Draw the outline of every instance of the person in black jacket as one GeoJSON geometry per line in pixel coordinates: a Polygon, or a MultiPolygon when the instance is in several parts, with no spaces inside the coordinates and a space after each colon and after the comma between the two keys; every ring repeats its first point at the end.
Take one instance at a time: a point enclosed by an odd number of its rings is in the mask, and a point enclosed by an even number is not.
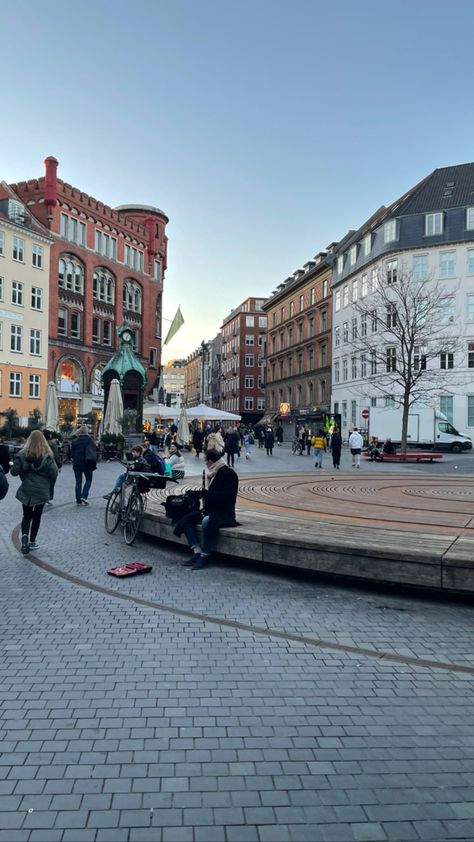
{"type": "Polygon", "coordinates": [[[6,475],[10,469],[10,452],[8,446],[4,443],[5,441],[4,436],[0,436],[0,466],[3,470],[6,475]]]}
{"type": "Polygon", "coordinates": [[[177,523],[174,531],[177,536],[185,534],[189,545],[193,551],[193,558],[189,561],[184,562],[184,566],[190,566],[192,570],[200,570],[206,565],[212,549],[213,541],[220,527],[238,526],[235,515],[235,507],[239,483],[237,473],[226,464],[218,451],[210,449],[205,452],[205,458],[208,475],[208,488],[203,490],[202,494],[204,503],[204,512],[193,512],[184,516],[177,523]],[[196,528],[197,523],[202,523],[201,536],[201,544],[198,538],[196,528]]]}
{"type": "Polygon", "coordinates": [[[79,428],[76,438],[72,441],[71,452],[73,463],[73,468],[76,481],[75,488],[76,503],[79,505],[89,506],[88,497],[92,481],[93,472],[96,468],[97,464],[97,449],[93,438],[89,435],[87,427],[84,425],[79,428]],[[82,485],[82,478],[84,474],[84,485],[82,485]]]}

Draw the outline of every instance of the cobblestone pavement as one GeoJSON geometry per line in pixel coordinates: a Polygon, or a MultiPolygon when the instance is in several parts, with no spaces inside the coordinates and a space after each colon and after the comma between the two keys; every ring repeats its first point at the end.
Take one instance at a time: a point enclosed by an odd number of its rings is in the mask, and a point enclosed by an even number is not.
{"type": "MultiPolygon", "coordinates": [[[[9,534],[20,519],[15,480],[0,507],[1,636],[0,739],[0,842],[122,842],[180,842],[311,841],[358,842],[474,839],[474,716],[472,704],[474,673],[456,671],[456,665],[474,666],[473,610],[469,605],[331,585],[240,565],[218,563],[195,575],[180,565],[187,551],[141,539],[128,549],[119,533],[109,537],[103,529],[104,494],[118,471],[114,463],[96,470],[89,509],[74,505],[72,470],[66,465],[59,479],[55,505],[46,511],[39,537],[38,559],[87,581],[169,607],[166,611],[98,592],[47,573],[14,550],[9,534]],[[129,582],[106,577],[105,567],[128,560],[151,560],[154,572],[129,582]],[[396,663],[343,649],[352,646],[420,658],[420,664],[396,663]],[[341,644],[340,651],[298,640],[299,635],[341,644]],[[216,622],[219,618],[269,630],[266,634],[216,622]],[[453,663],[453,669],[426,667],[421,658],[453,663]],[[292,639],[272,634],[272,630],[295,635],[292,639]]],[[[267,471],[270,458],[256,452],[251,463],[237,465],[240,474],[267,471]]],[[[274,470],[294,470],[295,457],[276,451],[274,470]]],[[[190,471],[198,475],[203,465],[187,455],[190,471]]],[[[300,457],[301,470],[312,470],[312,459],[300,457]]]]}

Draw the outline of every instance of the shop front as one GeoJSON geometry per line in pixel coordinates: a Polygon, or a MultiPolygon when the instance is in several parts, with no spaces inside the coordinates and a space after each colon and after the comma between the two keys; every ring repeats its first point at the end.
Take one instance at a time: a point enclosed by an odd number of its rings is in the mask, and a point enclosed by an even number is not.
{"type": "Polygon", "coordinates": [[[84,386],[84,373],[78,361],[71,358],[67,358],[60,361],[57,367],[56,374],[56,385],[58,396],[59,422],[60,427],[66,424],[71,425],[75,425],[81,412],[81,399],[84,386]]]}

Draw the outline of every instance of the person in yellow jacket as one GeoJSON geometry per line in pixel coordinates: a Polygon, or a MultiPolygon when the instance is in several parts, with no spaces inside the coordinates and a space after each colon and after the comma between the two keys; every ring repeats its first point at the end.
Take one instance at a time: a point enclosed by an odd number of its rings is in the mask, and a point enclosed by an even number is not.
{"type": "Polygon", "coordinates": [[[323,430],[319,429],[317,434],[311,439],[311,443],[313,447],[315,458],[315,468],[319,468],[322,469],[323,465],[323,455],[327,449],[327,442],[326,437],[323,430]]]}

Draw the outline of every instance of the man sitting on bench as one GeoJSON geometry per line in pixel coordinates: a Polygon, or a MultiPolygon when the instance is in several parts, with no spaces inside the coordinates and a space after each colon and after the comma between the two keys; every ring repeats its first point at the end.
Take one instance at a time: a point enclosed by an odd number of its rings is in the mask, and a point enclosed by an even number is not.
{"type": "Polygon", "coordinates": [[[396,447],[394,443],[392,442],[391,438],[387,438],[384,444],[383,449],[383,453],[386,455],[394,455],[396,452],[396,447]]]}

